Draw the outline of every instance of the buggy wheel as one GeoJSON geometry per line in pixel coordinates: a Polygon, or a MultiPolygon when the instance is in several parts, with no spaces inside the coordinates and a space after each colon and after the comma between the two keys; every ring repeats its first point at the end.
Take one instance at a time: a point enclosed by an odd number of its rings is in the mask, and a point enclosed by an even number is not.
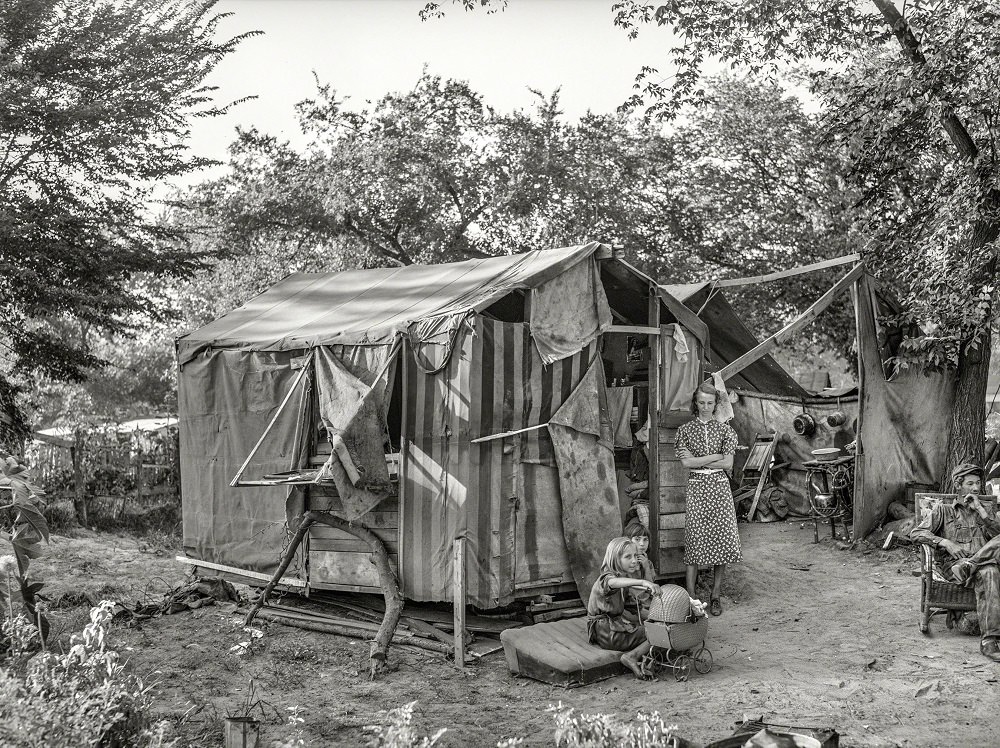
{"type": "Polygon", "coordinates": [[[648,653],[640,659],[639,667],[645,678],[652,680],[656,679],[658,672],[660,668],[660,664],[655,656],[650,653],[648,653]]]}
{"type": "Polygon", "coordinates": [[[712,652],[703,646],[693,655],[695,670],[701,674],[707,674],[712,670],[714,662],[712,652]]]}
{"type": "Polygon", "coordinates": [[[673,671],[675,679],[679,682],[687,681],[690,675],[694,661],[689,655],[680,655],[673,664],[673,671]]]}

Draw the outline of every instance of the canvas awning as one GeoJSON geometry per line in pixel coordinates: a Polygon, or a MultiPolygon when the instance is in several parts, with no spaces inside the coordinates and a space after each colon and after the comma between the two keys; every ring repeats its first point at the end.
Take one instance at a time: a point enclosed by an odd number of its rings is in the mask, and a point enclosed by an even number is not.
{"type": "MultiPolygon", "coordinates": [[[[730,305],[721,292],[713,291],[711,282],[687,284],[670,284],[661,286],[669,295],[681,301],[698,315],[708,327],[712,362],[717,370],[755,348],[760,342],[746,326],[730,305]]],[[[745,368],[727,382],[730,386],[762,393],[803,398],[810,397],[809,393],[783,368],[769,355],[765,355],[745,368]]]]}

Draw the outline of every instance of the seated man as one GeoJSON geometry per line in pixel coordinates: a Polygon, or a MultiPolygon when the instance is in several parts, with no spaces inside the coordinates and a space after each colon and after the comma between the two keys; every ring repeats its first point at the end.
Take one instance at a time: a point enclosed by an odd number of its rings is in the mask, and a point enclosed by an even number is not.
{"type": "Polygon", "coordinates": [[[990,538],[1000,536],[1000,523],[989,514],[977,497],[982,489],[983,469],[975,465],[965,462],[953,470],[952,477],[958,497],[952,501],[941,501],[911,532],[911,540],[933,546],[934,571],[944,579],[974,586],[976,596],[977,610],[981,635],[981,652],[992,660],[1000,662],[1000,571],[995,560],[977,563],[974,571],[969,568],[968,558],[980,551],[990,538]]]}

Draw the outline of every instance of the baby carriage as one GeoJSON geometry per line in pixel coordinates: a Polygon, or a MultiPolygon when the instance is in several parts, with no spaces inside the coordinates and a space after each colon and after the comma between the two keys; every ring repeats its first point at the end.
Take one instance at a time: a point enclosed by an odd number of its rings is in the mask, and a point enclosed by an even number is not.
{"type": "Polygon", "coordinates": [[[705,617],[695,617],[686,590],[676,585],[663,585],[660,596],[654,598],[644,625],[647,638],[652,646],[649,652],[642,658],[640,666],[644,674],[654,677],[664,670],[669,669],[677,681],[686,681],[694,668],[700,675],[709,673],[713,666],[713,655],[705,646],[709,620],[705,617]]]}

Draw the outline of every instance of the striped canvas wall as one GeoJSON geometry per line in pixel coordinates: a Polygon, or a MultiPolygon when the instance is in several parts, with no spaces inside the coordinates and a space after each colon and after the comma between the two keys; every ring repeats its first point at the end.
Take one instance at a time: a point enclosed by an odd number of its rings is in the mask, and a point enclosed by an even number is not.
{"type": "Polygon", "coordinates": [[[523,323],[503,323],[476,315],[457,337],[450,360],[442,370],[430,375],[417,368],[411,350],[404,351],[404,439],[400,573],[405,597],[416,600],[447,600],[451,598],[451,540],[460,535],[466,537],[468,603],[489,608],[512,600],[515,584],[532,580],[515,579],[515,568],[530,576],[534,565],[523,554],[538,545],[539,531],[561,543],[561,528],[525,526],[525,519],[536,514],[524,511],[522,499],[533,482],[521,463],[554,466],[553,449],[544,428],[513,438],[497,439],[473,445],[471,439],[545,423],[579,381],[597,350],[596,341],[575,355],[544,368],[523,323]]]}

